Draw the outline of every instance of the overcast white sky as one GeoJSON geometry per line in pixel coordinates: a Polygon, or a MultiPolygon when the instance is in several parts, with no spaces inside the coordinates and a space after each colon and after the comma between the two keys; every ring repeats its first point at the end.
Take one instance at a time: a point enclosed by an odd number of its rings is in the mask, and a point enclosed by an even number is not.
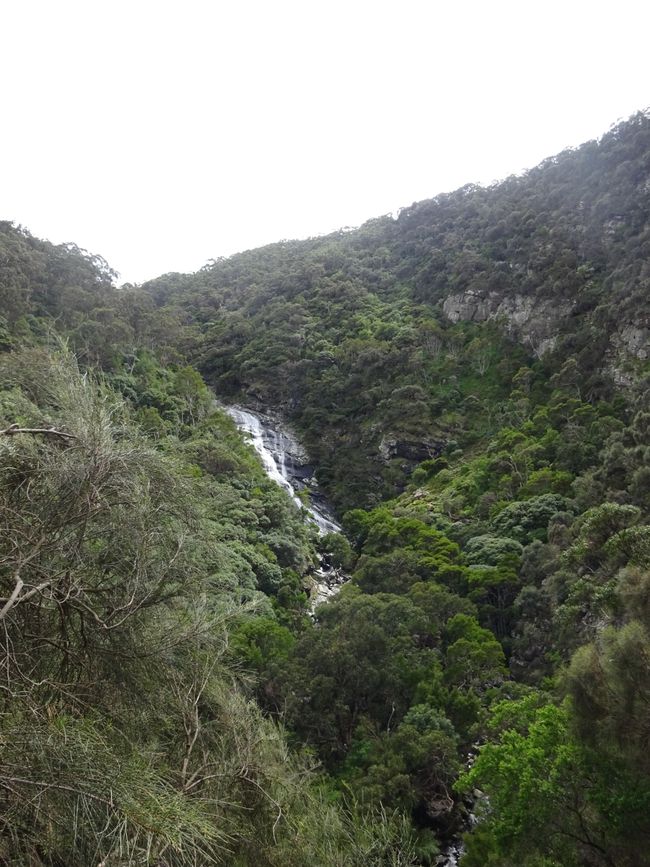
{"type": "Polygon", "coordinates": [[[469,182],[489,182],[531,166],[563,148],[603,134],[614,121],[650,104],[649,4],[640,0],[538,2],[534,0],[392,0],[301,0],[226,0],[82,0],[0,0],[0,181],[0,218],[14,220],[53,242],[71,241],[106,258],[124,280],[139,282],[170,270],[196,270],[209,259],[284,238],[304,237],[352,225],[469,182]]]}

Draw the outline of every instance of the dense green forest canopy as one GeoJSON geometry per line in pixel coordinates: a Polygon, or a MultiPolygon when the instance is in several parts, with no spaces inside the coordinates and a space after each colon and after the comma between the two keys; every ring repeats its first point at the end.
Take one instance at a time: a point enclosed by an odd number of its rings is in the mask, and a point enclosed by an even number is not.
{"type": "Polygon", "coordinates": [[[71,245],[54,246],[9,223],[0,223],[0,638],[3,650],[0,684],[0,863],[35,865],[433,865],[450,840],[466,834],[461,867],[642,867],[650,862],[650,716],[650,339],[650,115],[641,112],[599,138],[490,188],[467,187],[331,236],[276,244],[211,263],[194,275],[169,274],[142,286],[121,286],[105,261],[71,245]],[[272,482],[213,396],[284,414],[297,429],[343,522],[344,534],[318,539],[299,508],[272,482]],[[319,550],[351,577],[340,594],[309,617],[308,590],[319,550]]]}

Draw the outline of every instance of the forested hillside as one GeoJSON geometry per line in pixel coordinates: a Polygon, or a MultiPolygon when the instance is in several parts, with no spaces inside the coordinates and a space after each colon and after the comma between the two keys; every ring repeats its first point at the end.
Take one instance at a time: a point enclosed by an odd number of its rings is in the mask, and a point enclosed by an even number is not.
{"type": "Polygon", "coordinates": [[[343,508],[368,503],[395,492],[414,463],[436,455],[441,442],[456,440],[464,447],[496,431],[513,416],[504,416],[503,406],[522,367],[532,371],[531,387],[551,393],[548,380],[568,362],[565,378],[573,374],[587,400],[612,397],[612,382],[624,383],[644,369],[650,332],[648,298],[650,247],[649,116],[641,113],[599,140],[551,158],[525,175],[488,188],[467,187],[370,222],[358,229],[308,241],[284,242],[215,262],[193,276],[167,275],[146,286],[157,302],[200,324],[202,343],[195,357],[206,377],[224,394],[243,394],[264,404],[284,408],[304,433],[308,447],[319,462],[321,478],[343,508]]]}
{"type": "Polygon", "coordinates": [[[1,367],[0,503],[3,510],[0,618],[3,628],[0,864],[434,865],[449,842],[466,834],[461,867],[640,867],[650,863],[650,404],[650,115],[642,112],[603,136],[490,188],[467,187],[328,237],[280,243],[212,263],[194,275],[169,274],[141,287],[117,287],[106,263],[71,246],[55,247],[10,224],[0,225],[1,367]],[[270,482],[226,415],[216,408],[209,385],[218,398],[272,410],[294,423],[342,519],[345,533],[318,540],[288,496],[270,482]],[[337,597],[309,616],[306,588],[319,549],[351,576],[337,597]]]}
{"type": "Polygon", "coordinates": [[[416,834],[405,817],[389,809],[334,804],[323,790],[312,756],[290,747],[279,723],[264,716],[254,698],[250,671],[234,648],[234,637],[244,624],[264,620],[298,632],[310,623],[306,613],[308,577],[315,560],[314,532],[285,492],[271,481],[195,370],[180,361],[182,326],[152,313],[144,298],[114,289],[106,264],[72,247],[53,247],[5,224],[0,235],[4,308],[0,403],[0,620],[2,624],[0,799],[0,863],[10,865],[237,865],[372,864],[411,863],[416,834]]]}

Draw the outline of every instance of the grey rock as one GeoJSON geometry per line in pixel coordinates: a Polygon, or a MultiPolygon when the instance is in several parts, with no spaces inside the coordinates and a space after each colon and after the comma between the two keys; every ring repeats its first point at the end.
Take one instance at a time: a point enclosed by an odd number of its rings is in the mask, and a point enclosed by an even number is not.
{"type": "Polygon", "coordinates": [[[647,359],[650,355],[650,328],[641,326],[629,324],[620,329],[614,338],[614,343],[625,350],[631,355],[641,360],[647,359]]]}
{"type": "Polygon", "coordinates": [[[503,320],[508,334],[528,345],[536,356],[540,357],[554,348],[560,324],[571,312],[574,303],[557,299],[539,299],[532,295],[515,294],[507,297],[495,291],[479,293],[474,290],[469,290],[465,292],[448,295],[443,304],[443,312],[451,322],[466,321],[481,322],[491,320],[503,320]]]}
{"type": "Polygon", "coordinates": [[[379,444],[379,453],[383,461],[387,462],[393,458],[401,458],[410,462],[419,462],[439,456],[446,444],[439,442],[404,440],[384,437],[379,444]]]}

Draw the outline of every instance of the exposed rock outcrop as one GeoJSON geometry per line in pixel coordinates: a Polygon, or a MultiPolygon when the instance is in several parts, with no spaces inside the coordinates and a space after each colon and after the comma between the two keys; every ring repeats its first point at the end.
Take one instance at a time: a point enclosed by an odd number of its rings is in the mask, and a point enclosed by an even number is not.
{"type": "Polygon", "coordinates": [[[386,462],[393,458],[401,458],[408,462],[419,463],[425,460],[439,456],[446,444],[440,442],[403,440],[384,437],[381,441],[379,447],[379,453],[382,459],[386,462]]]}
{"type": "Polygon", "coordinates": [[[474,289],[463,292],[449,295],[443,303],[443,311],[449,320],[455,323],[461,320],[479,322],[490,320],[502,320],[508,333],[530,347],[535,355],[539,357],[554,347],[562,320],[569,316],[573,307],[572,302],[555,299],[547,299],[517,294],[505,297],[497,292],[478,293],[474,289]]]}
{"type": "Polygon", "coordinates": [[[629,324],[622,327],[614,337],[613,341],[617,348],[622,349],[639,360],[646,360],[650,355],[650,326],[629,324]]]}

